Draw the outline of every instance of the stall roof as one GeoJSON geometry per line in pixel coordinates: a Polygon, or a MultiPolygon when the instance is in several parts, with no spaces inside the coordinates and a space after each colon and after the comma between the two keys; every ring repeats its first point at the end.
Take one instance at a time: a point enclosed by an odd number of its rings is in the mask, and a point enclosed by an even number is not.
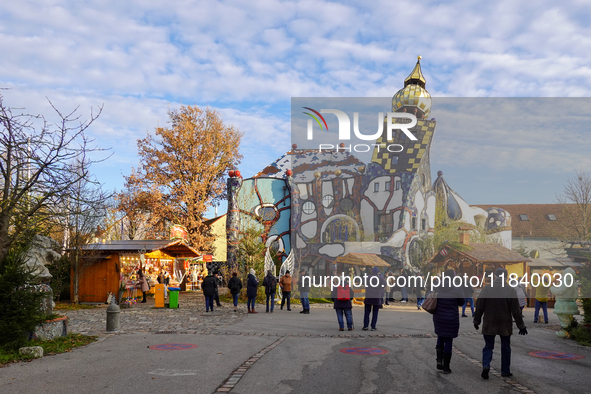
{"type": "Polygon", "coordinates": [[[85,245],[81,248],[90,251],[95,251],[100,253],[109,252],[125,252],[129,253],[134,252],[140,253],[141,252],[147,253],[159,250],[164,252],[169,255],[176,258],[185,257],[197,257],[202,255],[180,238],[176,240],[123,240],[111,241],[104,243],[96,243],[85,245]]]}
{"type": "Polygon", "coordinates": [[[442,253],[442,251],[453,252],[460,256],[467,258],[475,263],[480,263],[507,264],[529,262],[531,260],[499,244],[493,243],[471,243],[469,246],[469,250],[460,251],[448,245],[444,245],[439,251],[432,256],[429,262],[437,264],[437,263],[446,261],[449,258],[446,253],[442,253]]]}
{"type": "Polygon", "coordinates": [[[366,266],[386,267],[390,267],[390,264],[389,264],[375,254],[355,253],[350,253],[346,255],[338,257],[335,262],[336,263],[355,265],[366,266]]]}
{"type": "Polygon", "coordinates": [[[549,259],[535,259],[531,262],[527,262],[527,267],[550,267],[557,268],[578,267],[582,267],[583,264],[575,262],[568,258],[553,258],[549,259]]]}

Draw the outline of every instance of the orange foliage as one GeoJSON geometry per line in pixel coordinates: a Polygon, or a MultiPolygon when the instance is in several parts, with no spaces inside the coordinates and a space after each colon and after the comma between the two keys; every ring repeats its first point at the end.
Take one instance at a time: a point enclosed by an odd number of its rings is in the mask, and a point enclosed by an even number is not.
{"type": "Polygon", "coordinates": [[[127,191],[120,195],[119,209],[131,215],[135,215],[139,212],[148,213],[149,237],[158,238],[166,238],[169,225],[180,224],[187,228],[189,235],[189,242],[200,251],[210,252],[213,239],[203,221],[203,216],[207,209],[226,197],[225,173],[239,164],[242,157],[239,153],[239,146],[243,133],[232,126],[224,125],[219,113],[209,108],[202,110],[195,106],[182,106],[179,110],[169,111],[169,127],[156,127],[154,135],[148,134],[146,138],[138,140],[138,148],[140,159],[140,167],[131,171],[131,175],[125,177],[127,191]]]}

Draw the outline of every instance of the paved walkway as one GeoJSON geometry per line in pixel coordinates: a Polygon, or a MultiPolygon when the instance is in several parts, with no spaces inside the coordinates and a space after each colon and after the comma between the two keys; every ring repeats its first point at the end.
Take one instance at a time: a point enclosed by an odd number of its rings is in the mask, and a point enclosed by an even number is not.
{"type": "MultiPolygon", "coordinates": [[[[257,315],[247,314],[243,305],[237,313],[227,304],[212,314],[204,312],[202,297],[197,294],[181,294],[180,309],[154,309],[152,301],[122,311],[120,336],[105,332],[106,305],[95,309],[69,312],[71,331],[100,335],[97,342],[70,352],[0,369],[0,392],[62,393],[66,392],[89,393],[215,393],[224,392],[256,394],[271,392],[292,393],[326,392],[331,393],[494,393],[586,393],[590,384],[591,350],[572,341],[557,338],[554,333],[558,324],[533,324],[533,309],[524,310],[529,336],[512,336],[512,378],[500,377],[499,341],[493,360],[490,380],[480,379],[483,338],[472,326],[471,318],[461,318],[460,336],[455,339],[450,375],[443,375],[435,369],[435,340],[431,316],[412,305],[395,304],[380,311],[377,331],[361,331],[363,307],[354,307],[355,331],[339,332],[332,305],[313,305],[310,315],[299,314],[299,307],[267,314],[259,305],[257,315]],[[584,357],[576,360],[555,360],[533,357],[530,353],[536,351],[568,352],[584,357]],[[375,355],[350,355],[349,348],[377,348],[375,355]],[[158,350],[158,345],[166,345],[180,350],[158,350]]],[[[551,322],[556,322],[556,316],[551,314],[551,322]]]]}

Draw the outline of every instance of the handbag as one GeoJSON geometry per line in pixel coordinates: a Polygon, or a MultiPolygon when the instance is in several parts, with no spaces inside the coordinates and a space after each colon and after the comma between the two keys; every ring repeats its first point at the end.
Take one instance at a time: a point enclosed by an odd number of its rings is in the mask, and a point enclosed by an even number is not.
{"type": "Polygon", "coordinates": [[[436,310],[437,306],[437,292],[435,291],[430,292],[422,305],[422,308],[427,312],[431,314],[434,314],[436,310]]]}

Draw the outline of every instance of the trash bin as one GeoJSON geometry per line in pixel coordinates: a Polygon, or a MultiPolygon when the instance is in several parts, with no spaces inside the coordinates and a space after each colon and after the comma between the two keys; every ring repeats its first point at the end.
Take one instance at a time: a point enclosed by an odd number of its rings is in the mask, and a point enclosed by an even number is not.
{"type": "Polygon", "coordinates": [[[178,301],[179,295],[181,288],[170,287],[168,288],[169,294],[169,308],[178,308],[178,301]]]}
{"type": "Polygon", "coordinates": [[[155,285],[155,307],[158,308],[163,308],[165,305],[165,285],[163,284],[159,284],[155,285]]]}

